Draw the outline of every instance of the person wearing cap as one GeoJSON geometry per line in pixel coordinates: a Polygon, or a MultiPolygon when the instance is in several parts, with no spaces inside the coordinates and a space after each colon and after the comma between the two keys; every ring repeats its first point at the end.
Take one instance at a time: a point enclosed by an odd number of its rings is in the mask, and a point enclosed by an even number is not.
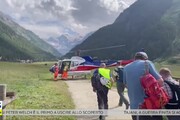
{"type": "MultiPolygon", "coordinates": [[[[150,61],[148,59],[148,55],[144,52],[136,52],[134,59],[136,60],[129,64],[124,67],[123,76],[123,80],[124,84],[126,84],[128,90],[128,94],[130,102],[130,109],[139,109],[139,105],[144,102],[145,94],[140,82],[140,77],[144,75],[146,70],[145,66],[145,62],[147,62],[149,69],[149,73],[156,78],[161,87],[163,83],[163,80],[160,75],[155,68],[154,64],[150,61]]],[[[139,117],[139,120],[162,120],[162,116],[132,116],[132,119],[135,120],[139,117]]]]}
{"type": "MultiPolygon", "coordinates": [[[[101,63],[100,68],[99,68],[94,71],[93,76],[97,76],[96,78],[99,83],[95,83],[99,85],[95,88],[96,87],[93,87],[93,91],[96,92],[97,95],[98,109],[108,109],[108,92],[109,90],[112,86],[113,82],[113,78],[111,76],[110,70],[106,68],[106,64],[105,63],[101,63]]],[[[100,120],[104,120],[105,118],[105,116],[100,115],[99,118],[100,120]]]]}

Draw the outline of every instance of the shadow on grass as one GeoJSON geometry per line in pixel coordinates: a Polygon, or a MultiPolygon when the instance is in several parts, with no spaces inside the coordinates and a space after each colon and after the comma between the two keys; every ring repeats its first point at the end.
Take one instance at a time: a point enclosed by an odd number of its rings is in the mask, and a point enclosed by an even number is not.
{"type": "Polygon", "coordinates": [[[72,79],[72,78],[65,79],[59,78],[56,80],[55,80],[52,78],[45,79],[41,78],[38,80],[43,81],[54,81],[52,82],[61,81],[73,81],[86,80],[90,80],[90,78],[76,78],[72,79]]]}
{"type": "Polygon", "coordinates": [[[77,78],[71,79],[73,78],[69,78],[67,79],[59,79],[56,81],[72,81],[85,80],[91,80],[88,78],[84,79],[86,78],[77,78]]]}
{"type": "Polygon", "coordinates": [[[43,81],[55,81],[51,78],[45,79],[41,78],[38,80],[43,81]]]}

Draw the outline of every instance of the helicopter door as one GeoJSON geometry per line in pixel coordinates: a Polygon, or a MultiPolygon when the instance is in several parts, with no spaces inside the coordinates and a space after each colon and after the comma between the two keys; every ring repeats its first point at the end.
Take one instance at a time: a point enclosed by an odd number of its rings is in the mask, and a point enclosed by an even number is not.
{"type": "Polygon", "coordinates": [[[62,64],[62,60],[59,60],[58,63],[58,67],[61,68],[62,64]]]}
{"type": "Polygon", "coordinates": [[[64,70],[66,66],[69,71],[70,67],[71,61],[62,61],[61,68],[60,67],[61,74],[64,70]]]}

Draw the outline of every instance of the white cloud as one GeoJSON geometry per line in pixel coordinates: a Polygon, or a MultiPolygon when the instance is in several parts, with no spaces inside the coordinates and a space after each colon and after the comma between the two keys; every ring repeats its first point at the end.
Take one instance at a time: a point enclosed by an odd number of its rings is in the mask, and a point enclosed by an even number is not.
{"type": "Polygon", "coordinates": [[[11,7],[15,7],[14,6],[12,2],[12,0],[7,0],[7,4],[11,7]]]}
{"type": "Polygon", "coordinates": [[[76,31],[82,35],[85,35],[88,31],[89,33],[88,27],[81,24],[73,23],[71,25],[74,31],[76,31]]]}
{"type": "Polygon", "coordinates": [[[101,7],[105,7],[108,11],[109,9],[109,12],[117,12],[123,9],[124,8],[126,8],[130,5],[126,4],[127,3],[122,0],[100,0],[100,3],[99,3],[101,7]]]}
{"type": "Polygon", "coordinates": [[[100,4],[103,8],[104,7],[109,10],[113,12],[117,12],[119,9],[119,5],[118,0],[100,0],[100,4]]]}
{"type": "Polygon", "coordinates": [[[70,29],[80,33],[81,34],[85,34],[88,32],[93,31],[103,26],[113,22],[117,17],[121,11],[122,7],[126,7],[130,4],[136,0],[0,0],[0,11],[1,11],[10,16],[18,23],[27,29],[31,30],[37,34],[42,38],[47,38],[51,36],[59,36],[64,33],[65,33],[66,29],[70,29]]]}
{"type": "Polygon", "coordinates": [[[48,38],[50,37],[50,35],[56,37],[58,37],[62,32],[63,34],[63,29],[62,29],[57,26],[47,26],[35,24],[36,25],[22,23],[21,25],[28,29],[33,31],[35,33],[41,36],[41,38],[45,38],[43,39],[48,38]]]}
{"type": "Polygon", "coordinates": [[[65,11],[75,10],[78,9],[72,6],[72,1],[70,0],[55,0],[56,5],[63,8],[64,12],[65,11]]]}
{"type": "Polygon", "coordinates": [[[39,5],[41,1],[42,0],[6,0],[8,5],[13,8],[20,10],[24,10],[28,7],[32,8],[36,5],[39,5]]]}

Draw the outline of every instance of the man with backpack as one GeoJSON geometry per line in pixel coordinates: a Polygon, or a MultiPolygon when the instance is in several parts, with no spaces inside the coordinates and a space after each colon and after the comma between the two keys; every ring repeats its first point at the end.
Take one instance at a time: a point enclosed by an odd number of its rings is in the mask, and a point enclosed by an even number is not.
{"type": "MultiPolygon", "coordinates": [[[[123,79],[124,84],[128,85],[127,86],[129,99],[130,101],[130,109],[140,109],[140,105],[144,102],[144,98],[146,97],[144,90],[141,84],[140,78],[146,73],[146,63],[148,66],[148,70],[151,75],[157,80],[160,86],[162,86],[163,82],[162,78],[156,70],[152,62],[148,60],[147,61],[148,57],[147,54],[144,52],[136,52],[134,59],[136,60],[129,64],[124,67],[123,76],[124,76],[123,79]]],[[[162,120],[162,116],[132,116],[132,118],[133,120],[137,120],[138,117],[139,119],[140,120],[162,120]]]]}
{"type": "MultiPolygon", "coordinates": [[[[171,71],[167,68],[161,68],[160,71],[161,72],[159,72],[162,77],[164,81],[163,87],[166,92],[168,95],[170,99],[169,103],[164,107],[167,109],[180,109],[180,89],[179,82],[178,82],[172,78],[171,71]]],[[[168,120],[178,120],[180,117],[180,116],[167,116],[168,118],[168,120]]]]}
{"type": "Polygon", "coordinates": [[[50,67],[49,71],[52,73],[54,73],[54,70],[55,66],[57,63],[54,64],[54,65],[50,67]]]}
{"type": "MultiPolygon", "coordinates": [[[[110,70],[106,68],[106,64],[105,63],[101,63],[100,68],[98,68],[98,69],[94,71],[93,76],[91,78],[91,82],[93,89],[94,93],[95,91],[97,95],[98,109],[108,109],[108,92],[109,90],[112,86],[113,80],[111,76],[110,70]]],[[[104,120],[105,118],[105,116],[101,116],[100,114],[99,118],[100,120],[104,120]]]]}
{"type": "Polygon", "coordinates": [[[114,69],[115,73],[115,79],[118,93],[120,97],[118,105],[121,106],[122,106],[123,102],[126,106],[126,109],[130,108],[129,107],[129,103],[127,99],[124,95],[125,84],[123,82],[123,66],[121,65],[119,66],[118,67],[114,69]]]}
{"type": "Polygon", "coordinates": [[[59,71],[58,64],[56,63],[48,70],[54,74],[54,81],[56,81],[58,76],[59,71]]]}

